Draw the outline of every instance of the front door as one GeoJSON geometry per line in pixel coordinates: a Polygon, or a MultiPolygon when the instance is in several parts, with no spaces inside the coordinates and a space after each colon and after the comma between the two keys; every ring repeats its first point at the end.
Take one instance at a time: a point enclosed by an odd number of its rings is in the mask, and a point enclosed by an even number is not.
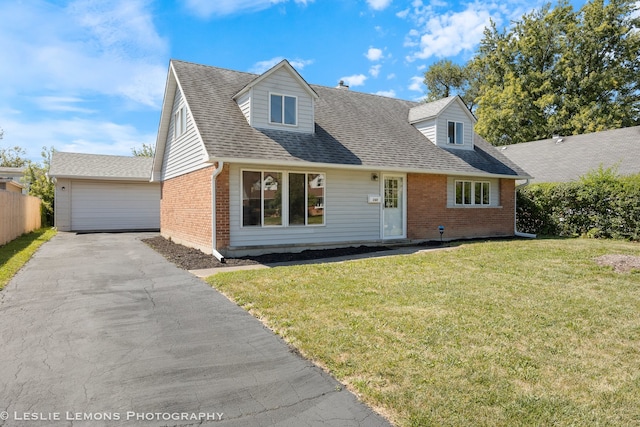
{"type": "Polygon", "coordinates": [[[404,215],[404,177],[400,176],[384,176],[384,181],[383,220],[383,238],[405,238],[404,215]]]}

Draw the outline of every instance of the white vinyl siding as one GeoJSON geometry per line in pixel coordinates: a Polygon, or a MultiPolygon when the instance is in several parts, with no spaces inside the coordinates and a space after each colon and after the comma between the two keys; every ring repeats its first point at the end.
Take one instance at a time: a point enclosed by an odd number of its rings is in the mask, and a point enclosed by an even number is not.
{"type": "Polygon", "coordinates": [[[251,119],[251,95],[252,91],[250,91],[241,96],[237,101],[237,103],[241,111],[250,125],[252,124],[251,119]]]}
{"type": "Polygon", "coordinates": [[[447,207],[499,207],[500,205],[499,192],[500,194],[499,179],[490,179],[475,177],[448,177],[447,182],[447,207]],[[469,194],[471,199],[469,204],[464,203],[460,204],[456,203],[456,183],[461,182],[470,182],[469,194]],[[476,185],[481,183],[489,183],[489,204],[476,204],[476,200],[475,196],[476,190],[476,185]]]}
{"type": "Polygon", "coordinates": [[[177,87],[172,112],[172,119],[169,128],[163,161],[161,178],[165,180],[211,165],[204,163],[206,157],[206,153],[195,128],[193,120],[186,107],[181,91],[177,87]],[[185,129],[183,133],[176,138],[176,133],[175,129],[176,125],[181,126],[175,120],[180,110],[184,111],[184,123],[185,129]]]}
{"type": "Polygon", "coordinates": [[[60,231],[71,231],[71,181],[68,179],[60,178],[55,181],[55,192],[54,199],[55,197],[54,210],[54,221],[56,228],[60,231]]]}
{"type": "MultiPolygon", "coordinates": [[[[266,79],[255,86],[251,92],[251,122],[254,127],[259,128],[277,129],[295,132],[314,133],[313,100],[309,94],[287,70],[283,69],[278,69],[266,79]],[[297,121],[296,125],[286,125],[270,122],[270,94],[277,94],[284,95],[296,98],[297,116],[297,121]]],[[[245,97],[241,97],[238,101],[239,105],[241,100],[245,97]]]]}
{"type": "Polygon", "coordinates": [[[433,119],[428,120],[416,123],[415,126],[418,130],[434,144],[436,144],[436,121],[437,120],[433,119]]]}
{"type": "Polygon", "coordinates": [[[438,146],[460,149],[473,149],[473,126],[467,114],[458,103],[452,103],[436,120],[436,140],[438,146]],[[448,123],[451,122],[462,123],[463,133],[462,144],[450,144],[448,140],[448,123]]]}
{"type": "Polygon", "coordinates": [[[65,190],[71,192],[71,220],[70,229],[74,231],[137,230],[160,230],[160,185],[156,183],[149,183],[110,181],[88,181],[72,180],[70,189],[65,190]]]}
{"type": "Polygon", "coordinates": [[[440,147],[473,150],[473,123],[467,112],[464,111],[462,106],[456,102],[449,105],[438,117],[418,122],[413,125],[418,130],[433,143],[440,147]],[[460,124],[463,129],[462,144],[450,144],[448,140],[448,122],[455,122],[460,124]]]}
{"type": "Polygon", "coordinates": [[[380,240],[381,205],[368,203],[368,194],[380,194],[380,181],[371,181],[371,171],[317,170],[298,168],[271,168],[286,173],[325,173],[324,204],[324,225],[276,227],[241,227],[242,207],[241,180],[242,170],[256,170],[253,166],[233,164],[230,168],[230,247],[250,247],[255,246],[316,244],[380,240]]]}

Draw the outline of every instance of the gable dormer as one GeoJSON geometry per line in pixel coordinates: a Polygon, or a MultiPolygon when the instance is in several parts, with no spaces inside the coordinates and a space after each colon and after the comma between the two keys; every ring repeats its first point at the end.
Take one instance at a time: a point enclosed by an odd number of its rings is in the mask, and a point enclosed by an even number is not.
{"type": "Polygon", "coordinates": [[[434,144],[442,148],[463,149],[473,150],[474,146],[474,126],[477,121],[459,96],[454,96],[445,98],[433,102],[425,103],[410,109],[409,114],[409,122],[434,144]]]}
{"type": "Polygon", "coordinates": [[[288,61],[284,60],[255,79],[233,97],[250,125],[256,128],[281,130],[294,132],[313,133],[315,128],[314,109],[314,103],[318,95],[289,63],[288,61]]]}

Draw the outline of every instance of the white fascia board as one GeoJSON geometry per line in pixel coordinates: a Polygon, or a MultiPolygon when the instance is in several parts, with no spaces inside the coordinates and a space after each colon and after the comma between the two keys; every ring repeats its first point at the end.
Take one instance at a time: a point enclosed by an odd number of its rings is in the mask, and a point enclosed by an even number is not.
{"type": "Polygon", "coordinates": [[[287,167],[325,168],[330,169],[353,170],[360,170],[401,173],[410,173],[433,174],[452,176],[481,177],[490,178],[502,178],[518,180],[531,178],[528,176],[510,175],[475,172],[468,172],[432,169],[408,168],[401,168],[388,166],[370,165],[348,165],[328,163],[320,163],[301,161],[289,161],[291,162],[273,160],[221,157],[210,157],[208,162],[212,164],[219,161],[231,164],[232,163],[255,165],[287,167]]]}

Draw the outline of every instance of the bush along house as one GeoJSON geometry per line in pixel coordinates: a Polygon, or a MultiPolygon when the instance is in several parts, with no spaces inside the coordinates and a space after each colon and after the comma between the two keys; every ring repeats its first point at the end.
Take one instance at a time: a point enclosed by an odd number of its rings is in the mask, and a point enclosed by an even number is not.
{"type": "Polygon", "coordinates": [[[286,59],[261,75],[172,60],[169,67],[151,180],[161,183],[161,234],[175,242],[214,254],[217,258],[328,247],[419,242],[440,239],[439,227],[444,226],[444,239],[510,236],[515,234],[515,181],[530,178],[527,173],[472,131],[476,119],[457,95],[426,104],[356,92],[341,84],[335,88],[308,84],[286,59]]]}

